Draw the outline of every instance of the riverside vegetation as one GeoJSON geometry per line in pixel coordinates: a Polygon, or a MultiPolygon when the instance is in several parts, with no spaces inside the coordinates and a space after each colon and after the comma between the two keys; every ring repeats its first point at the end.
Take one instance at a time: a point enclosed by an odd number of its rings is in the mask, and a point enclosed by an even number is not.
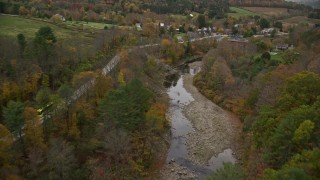
{"type": "MultiPolygon", "coordinates": [[[[237,114],[243,122],[243,133],[238,143],[243,145],[239,149],[242,165],[225,164],[223,168],[215,172],[209,179],[229,178],[244,179],[319,179],[319,105],[320,79],[319,42],[320,34],[316,17],[317,11],[309,7],[283,1],[243,1],[243,5],[235,1],[214,0],[210,1],[188,0],[171,1],[105,0],[74,1],[42,0],[25,1],[21,0],[0,0],[0,47],[0,179],[158,179],[168,148],[169,123],[166,117],[168,98],[162,85],[166,75],[171,73],[173,67],[194,56],[203,57],[202,71],[194,77],[194,84],[202,94],[220,106],[237,114]],[[276,16],[249,11],[252,6],[266,6],[288,10],[276,16]],[[93,78],[97,79],[94,86],[76,101],[70,103],[74,91],[93,78]],[[106,76],[102,75],[101,70],[115,54],[120,57],[120,63],[106,76]],[[292,48],[273,52],[278,44],[291,44],[292,48]],[[292,18],[309,20],[307,24],[294,23],[292,18]],[[239,36],[244,37],[248,41],[236,42],[231,40],[239,36]],[[267,28],[275,28],[268,34],[260,35],[267,28]],[[139,48],[147,43],[155,46],[139,48]],[[201,41],[187,41],[203,37],[201,41]]],[[[208,157],[227,147],[220,147],[209,152],[196,151],[205,155],[199,160],[196,154],[192,155],[194,161],[204,164],[208,157]]],[[[232,137],[234,131],[228,131],[224,136],[232,137]]],[[[207,147],[216,147],[212,142],[206,141],[207,147]]],[[[199,96],[194,87],[186,87],[199,96]]],[[[217,107],[211,103],[210,107],[217,107]]]]}

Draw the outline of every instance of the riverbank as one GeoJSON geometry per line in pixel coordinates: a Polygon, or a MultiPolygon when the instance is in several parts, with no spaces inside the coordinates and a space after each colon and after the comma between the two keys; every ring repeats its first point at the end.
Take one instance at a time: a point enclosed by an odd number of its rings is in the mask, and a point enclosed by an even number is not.
{"type": "MultiPolygon", "coordinates": [[[[185,87],[188,92],[191,93],[195,101],[191,102],[185,109],[184,112],[186,116],[192,123],[195,131],[188,135],[189,158],[198,164],[203,165],[209,165],[208,162],[213,156],[217,157],[219,153],[220,153],[227,149],[232,149],[232,155],[237,157],[238,160],[241,152],[238,152],[239,146],[238,144],[241,140],[241,131],[242,129],[240,120],[235,116],[229,112],[224,110],[218,106],[201,94],[195,86],[193,86],[193,76],[189,74],[184,76],[185,87]]],[[[191,69],[199,67],[201,62],[197,62],[189,65],[191,69]]]]}
{"type": "MultiPolygon", "coordinates": [[[[167,162],[161,170],[161,178],[173,180],[178,179],[202,179],[212,171],[222,166],[222,162],[230,162],[234,163],[239,157],[237,142],[241,136],[241,122],[233,116],[229,112],[225,111],[203,96],[192,84],[194,75],[192,74],[185,74],[182,76],[183,86],[186,91],[192,96],[193,100],[185,106],[182,107],[182,114],[192,123],[192,130],[180,138],[187,139],[183,142],[187,149],[187,154],[185,158],[167,159],[167,162]]],[[[201,67],[201,62],[195,62],[189,65],[192,70],[201,67]]],[[[172,114],[167,117],[172,117],[172,114]]]]}

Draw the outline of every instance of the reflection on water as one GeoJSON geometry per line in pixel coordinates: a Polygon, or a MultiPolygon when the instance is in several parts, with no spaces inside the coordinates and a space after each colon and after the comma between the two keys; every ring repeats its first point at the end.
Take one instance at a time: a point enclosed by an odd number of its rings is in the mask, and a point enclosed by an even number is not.
{"type": "Polygon", "coordinates": [[[209,164],[208,168],[214,171],[215,170],[216,170],[223,167],[223,163],[225,162],[229,162],[233,164],[237,163],[236,162],[236,159],[233,155],[233,151],[229,148],[230,149],[226,149],[221,153],[219,153],[217,157],[213,157],[209,160],[208,164],[209,164]]]}
{"type": "Polygon", "coordinates": [[[185,105],[189,104],[191,101],[195,101],[194,100],[191,94],[184,88],[183,81],[183,76],[181,76],[177,82],[175,86],[173,86],[168,90],[168,94],[171,99],[171,103],[174,105],[179,106],[181,105],[181,108],[185,105]]]}
{"type": "MultiPolygon", "coordinates": [[[[188,160],[188,153],[186,140],[188,133],[194,131],[191,122],[187,119],[183,113],[184,107],[194,100],[191,94],[184,88],[183,75],[178,75],[177,81],[176,78],[172,78],[172,81],[167,82],[170,86],[168,89],[167,93],[171,99],[169,108],[168,115],[171,121],[171,130],[172,136],[171,143],[167,157],[167,162],[173,159],[180,165],[198,173],[201,180],[206,176],[208,176],[211,172],[223,167],[223,162],[230,162],[234,164],[237,160],[232,156],[233,153],[231,149],[226,149],[216,157],[212,157],[208,162],[208,166],[203,167],[193,163],[188,160]]],[[[182,68],[180,72],[189,74],[194,75],[201,71],[200,67],[189,68],[187,65],[187,68],[182,68]]]]}
{"type": "Polygon", "coordinates": [[[172,159],[181,158],[186,158],[187,156],[186,135],[192,130],[193,130],[192,126],[190,122],[184,115],[182,112],[183,111],[183,107],[187,105],[192,101],[194,100],[191,94],[187,92],[185,88],[183,86],[183,77],[181,76],[177,82],[176,85],[169,88],[168,92],[167,92],[171,100],[170,102],[170,106],[168,115],[170,116],[171,122],[171,130],[172,136],[171,145],[168,153],[167,160],[168,162],[172,159]]]}

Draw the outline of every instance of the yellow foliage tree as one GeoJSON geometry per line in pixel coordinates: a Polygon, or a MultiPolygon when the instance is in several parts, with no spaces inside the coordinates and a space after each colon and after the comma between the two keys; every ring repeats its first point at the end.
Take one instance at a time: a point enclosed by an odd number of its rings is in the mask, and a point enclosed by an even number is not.
{"type": "Polygon", "coordinates": [[[78,102],[77,101],[76,108],[76,112],[80,112],[84,114],[84,119],[87,121],[91,121],[95,119],[96,117],[95,110],[95,106],[92,106],[89,102],[82,100],[78,102]]]}
{"type": "Polygon", "coordinates": [[[47,74],[43,74],[42,77],[42,83],[41,81],[42,87],[49,87],[50,81],[49,83],[50,79],[49,81],[49,76],[47,74]]]}
{"type": "Polygon", "coordinates": [[[12,145],[13,141],[13,138],[10,132],[4,125],[0,124],[0,170],[2,166],[3,167],[4,167],[8,165],[8,161],[10,160],[9,150],[12,145]]]}
{"type": "Polygon", "coordinates": [[[20,87],[14,82],[5,81],[1,84],[0,91],[1,95],[1,99],[4,99],[2,100],[7,101],[11,99],[15,99],[19,98],[20,94],[20,87]]]}
{"type": "Polygon", "coordinates": [[[144,35],[146,35],[148,37],[153,37],[158,35],[159,33],[159,29],[155,24],[151,23],[148,23],[144,25],[143,28],[144,35]]]}
{"type": "Polygon", "coordinates": [[[108,91],[112,89],[112,78],[109,76],[105,76],[101,74],[97,77],[96,82],[94,89],[94,90],[96,97],[97,101],[99,99],[102,99],[108,91]]]}
{"type": "Polygon", "coordinates": [[[163,52],[167,59],[167,62],[175,63],[176,61],[180,59],[184,52],[184,50],[180,44],[176,43],[174,43],[168,39],[163,39],[161,44],[161,48],[162,54],[163,52]]]}
{"type": "Polygon", "coordinates": [[[91,79],[96,77],[96,74],[94,72],[90,71],[84,71],[86,72],[82,72],[74,76],[73,80],[73,84],[75,87],[79,87],[86,82],[91,79]]]}
{"type": "Polygon", "coordinates": [[[125,80],[125,76],[124,72],[120,71],[118,75],[118,83],[121,85],[125,85],[126,84],[125,80]]]}
{"type": "Polygon", "coordinates": [[[24,132],[25,136],[24,137],[26,141],[27,148],[29,151],[35,148],[42,149],[40,150],[45,150],[47,147],[44,142],[44,139],[42,125],[40,117],[35,109],[31,107],[26,107],[24,111],[25,125],[24,132]]]}
{"type": "Polygon", "coordinates": [[[19,14],[22,16],[27,16],[29,14],[29,10],[23,6],[20,6],[19,10],[19,14]]]}
{"type": "Polygon", "coordinates": [[[38,89],[38,84],[40,77],[41,79],[41,73],[39,72],[37,72],[32,74],[27,77],[24,83],[24,90],[25,94],[36,93],[36,92],[38,89]]]}
{"type": "Polygon", "coordinates": [[[69,130],[68,135],[70,138],[75,140],[79,139],[80,135],[80,132],[78,128],[77,121],[76,113],[73,113],[71,116],[70,126],[69,130]]]}
{"type": "Polygon", "coordinates": [[[166,111],[167,109],[165,105],[160,103],[154,103],[146,114],[146,124],[149,130],[150,129],[151,131],[162,132],[164,131],[166,124],[167,126],[167,121],[165,117],[166,111]]]}
{"type": "Polygon", "coordinates": [[[170,47],[172,43],[171,42],[169,39],[163,39],[161,44],[161,48],[165,50],[170,47]]]}
{"type": "Polygon", "coordinates": [[[61,15],[57,14],[55,16],[54,14],[51,18],[51,20],[55,23],[62,23],[63,21],[61,15]]]}
{"type": "Polygon", "coordinates": [[[10,89],[10,83],[7,81],[6,81],[2,83],[1,88],[2,92],[1,90],[1,97],[5,100],[9,99],[10,97],[11,90],[10,89]]]}

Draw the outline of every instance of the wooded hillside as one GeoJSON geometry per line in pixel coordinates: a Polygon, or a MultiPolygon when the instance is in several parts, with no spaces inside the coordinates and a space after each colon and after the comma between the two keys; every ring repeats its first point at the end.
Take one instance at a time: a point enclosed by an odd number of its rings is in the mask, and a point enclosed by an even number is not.
{"type": "MultiPolygon", "coordinates": [[[[217,49],[213,49],[205,56],[202,72],[195,77],[194,83],[204,95],[218,104],[236,113],[243,120],[245,162],[244,169],[247,176],[253,179],[318,179],[320,170],[318,161],[320,153],[319,148],[320,119],[319,108],[320,89],[319,48],[320,29],[301,24],[291,30],[287,42],[293,44],[295,48],[270,54],[274,46],[267,38],[252,38],[250,43],[243,43],[225,42],[219,43],[217,49]],[[301,36],[296,33],[300,32],[301,36]]],[[[275,38],[273,42],[280,41],[275,38]]]]}

